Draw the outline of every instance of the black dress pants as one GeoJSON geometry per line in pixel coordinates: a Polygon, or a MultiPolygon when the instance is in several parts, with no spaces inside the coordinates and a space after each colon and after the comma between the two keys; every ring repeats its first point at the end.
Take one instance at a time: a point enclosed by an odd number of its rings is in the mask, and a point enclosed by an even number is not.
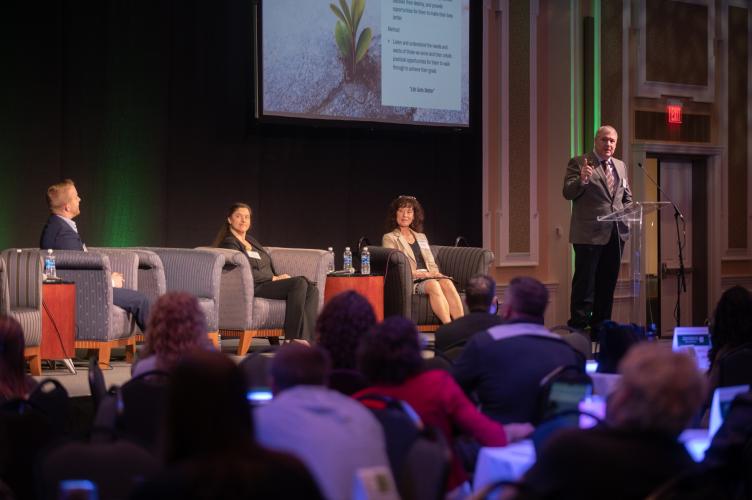
{"type": "Polygon", "coordinates": [[[589,326],[593,329],[598,327],[602,322],[611,318],[614,293],[618,277],[624,243],[619,236],[616,224],[614,224],[609,242],[605,245],[573,244],[575,255],[575,271],[572,282],[569,326],[580,329],[584,329],[589,326]]]}
{"type": "Polygon", "coordinates": [[[301,276],[274,281],[267,281],[255,286],[254,293],[257,297],[282,300],[286,300],[284,327],[284,335],[286,339],[292,339],[301,338],[307,340],[312,340],[317,313],[319,297],[319,292],[315,285],[306,278],[301,276]]]}
{"type": "Polygon", "coordinates": [[[125,310],[132,315],[141,331],[145,333],[150,309],[150,305],[149,301],[143,293],[134,290],[123,288],[113,288],[113,304],[125,310]]]}

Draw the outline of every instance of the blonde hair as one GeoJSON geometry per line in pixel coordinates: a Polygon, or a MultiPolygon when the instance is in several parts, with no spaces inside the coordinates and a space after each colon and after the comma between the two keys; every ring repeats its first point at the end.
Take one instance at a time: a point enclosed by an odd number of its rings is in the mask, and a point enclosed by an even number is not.
{"type": "Polygon", "coordinates": [[[48,206],[51,211],[59,210],[67,203],[71,200],[70,189],[75,186],[74,182],[70,179],[66,179],[58,183],[52,185],[48,187],[46,195],[48,206]]]}
{"type": "Polygon", "coordinates": [[[695,362],[688,354],[673,352],[665,347],[660,347],[651,343],[640,343],[631,348],[619,365],[619,371],[622,376],[618,390],[624,400],[614,412],[609,414],[609,419],[616,427],[666,432],[678,436],[698,409],[704,399],[706,383],[695,362]]]}

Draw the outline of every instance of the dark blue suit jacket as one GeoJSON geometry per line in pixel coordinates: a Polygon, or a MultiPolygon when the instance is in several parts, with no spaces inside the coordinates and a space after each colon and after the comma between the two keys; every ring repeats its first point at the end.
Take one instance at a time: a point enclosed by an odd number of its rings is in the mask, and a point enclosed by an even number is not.
{"type": "Polygon", "coordinates": [[[69,250],[84,250],[83,243],[78,233],[71,228],[69,224],[64,221],[62,217],[52,214],[48,219],[43,229],[40,239],[40,249],[69,250]]]}

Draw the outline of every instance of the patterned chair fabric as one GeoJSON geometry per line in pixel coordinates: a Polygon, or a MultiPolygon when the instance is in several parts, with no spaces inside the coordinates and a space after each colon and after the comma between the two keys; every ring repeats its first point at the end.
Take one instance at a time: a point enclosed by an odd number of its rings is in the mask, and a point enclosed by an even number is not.
{"type": "Polygon", "coordinates": [[[151,303],[166,292],[166,280],[162,261],[156,253],[147,250],[131,248],[96,247],[88,249],[109,256],[113,272],[120,272],[124,277],[126,287],[136,289],[147,296],[151,303]],[[117,256],[123,252],[135,254],[137,259],[136,275],[131,274],[135,271],[130,265],[130,260],[122,263],[117,256]],[[124,269],[123,264],[128,264],[124,269]]]}
{"type": "MultiPolygon", "coordinates": [[[[413,288],[411,270],[406,256],[398,250],[375,246],[369,246],[373,272],[385,275],[384,306],[385,316],[402,315],[413,320],[418,325],[429,325],[440,324],[440,320],[432,312],[428,298],[424,295],[415,295],[411,292],[413,288]]],[[[431,250],[442,273],[453,277],[460,294],[464,299],[464,289],[470,277],[480,273],[486,273],[494,258],[492,251],[481,248],[431,245],[431,250]]]]}
{"type": "Polygon", "coordinates": [[[114,305],[111,281],[113,266],[125,276],[125,288],[137,290],[137,255],[126,252],[107,254],[96,251],[82,252],[84,251],[59,250],[55,252],[58,276],[62,278],[76,283],[76,319],[77,331],[76,340],[101,341],[110,341],[129,337],[134,334],[135,324],[124,310],[114,305]]]}
{"type": "MultiPolygon", "coordinates": [[[[205,247],[199,249],[223,255],[226,263],[222,272],[220,289],[219,326],[220,330],[250,330],[281,329],[284,323],[285,301],[254,297],[254,289],[252,272],[246,256],[235,250],[205,247]]],[[[277,273],[286,273],[292,276],[304,276],[316,283],[319,290],[319,310],[323,307],[324,287],[330,256],[327,251],[314,249],[295,249],[275,247],[267,247],[277,273]]]]}
{"type": "Polygon", "coordinates": [[[205,314],[209,333],[218,331],[218,324],[220,297],[220,280],[225,259],[222,254],[201,249],[166,248],[147,247],[130,249],[132,250],[148,251],[157,255],[162,262],[166,291],[180,291],[187,292],[197,297],[200,307],[205,314]]]}
{"type": "Polygon", "coordinates": [[[17,249],[8,249],[3,251],[0,265],[3,269],[0,279],[0,312],[7,314],[19,321],[23,329],[25,343],[27,347],[39,346],[41,342],[42,328],[42,279],[43,263],[39,250],[17,249]]]}

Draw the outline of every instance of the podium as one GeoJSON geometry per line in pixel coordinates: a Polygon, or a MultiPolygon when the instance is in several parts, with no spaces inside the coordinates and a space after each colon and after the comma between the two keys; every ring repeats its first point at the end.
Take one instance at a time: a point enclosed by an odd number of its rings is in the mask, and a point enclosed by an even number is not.
{"type": "Polygon", "coordinates": [[[643,251],[645,244],[645,235],[643,229],[644,216],[661,209],[672,203],[666,202],[634,202],[629,206],[623,209],[604,216],[598,216],[597,220],[603,222],[615,222],[623,224],[629,228],[630,238],[629,244],[630,252],[631,300],[629,321],[641,325],[646,325],[646,314],[647,294],[644,281],[644,273],[645,265],[643,251]]]}

